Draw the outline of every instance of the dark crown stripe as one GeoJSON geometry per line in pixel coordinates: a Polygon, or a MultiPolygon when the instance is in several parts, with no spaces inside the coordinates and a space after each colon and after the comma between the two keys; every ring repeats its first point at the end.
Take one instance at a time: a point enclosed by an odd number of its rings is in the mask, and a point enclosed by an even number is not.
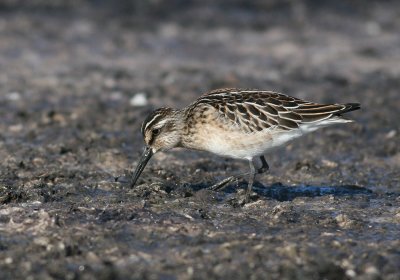
{"type": "Polygon", "coordinates": [[[163,116],[163,114],[159,113],[155,113],[157,114],[151,115],[143,122],[142,128],[142,132],[143,136],[145,132],[150,126],[151,128],[152,124],[157,123],[159,119],[161,119],[163,116]]]}

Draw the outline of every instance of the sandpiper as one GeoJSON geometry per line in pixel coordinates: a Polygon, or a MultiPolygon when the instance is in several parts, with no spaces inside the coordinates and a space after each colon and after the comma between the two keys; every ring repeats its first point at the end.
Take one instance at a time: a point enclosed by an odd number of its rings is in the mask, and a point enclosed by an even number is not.
{"type": "MultiPolygon", "coordinates": [[[[303,100],[276,92],[257,90],[246,90],[234,89],[219,89],[204,94],[188,107],[182,109],[160,108],[151,113],[143,122],[141,129],[145,144],[145,150],[132,177],[131,188],[135,185],[139,177],[152,155],[159,151],[165,151],[177,147],[206,151],[225,157],[248,160],[250,168],[246,198],[251,192],[255,175],[266,172],[269,168],[264,156],[271,149],[282,145],[291,140],[318,129],[335,124],[353,122],[342,117],[343,114],[360,108],[360,104],[356,103],[338,104],[320,104],[303,100]],[[261,160],[261,166],[257,171],[253,163],[257,157],[261,160]]],[[[230,177],[215,185],[214,190],[230,182],[235,177],[230,177]]]]}

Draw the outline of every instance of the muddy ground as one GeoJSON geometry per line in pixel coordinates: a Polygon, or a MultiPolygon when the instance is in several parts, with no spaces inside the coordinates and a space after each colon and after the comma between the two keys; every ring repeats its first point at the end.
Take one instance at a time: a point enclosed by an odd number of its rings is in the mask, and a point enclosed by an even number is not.
{"type": "Polygon", "coordinates": [[[256,1],[252,3],[245,1],[190,1],[184,5],[179,1],[22,1],[7,0],[0,7],[0,279],[214,279],[219,278],[252,279],[400,279],[400,130],[399,119],[400,97],[400,4],[395,1],[256,1]],[[135,189],[129,189],[127,185],[131,169],[136,166],[143,144],[139,128],[143,119],[152,109],[162,106],[184,107],[203,92],[220,87],[235,87],[269,89],[318,102],[362,102],[362,110],[348,114],[356,123],[322,129],[265,156],[271,167],[270,173],[258,177],[251,203],[240,206],[238,200],[246,185],[245,179],[219,192],[210,191],[206,188],[226,176],[248,169],[247,163],[198,152],[179,150],[157,154],[148,165],[135,189]]]}

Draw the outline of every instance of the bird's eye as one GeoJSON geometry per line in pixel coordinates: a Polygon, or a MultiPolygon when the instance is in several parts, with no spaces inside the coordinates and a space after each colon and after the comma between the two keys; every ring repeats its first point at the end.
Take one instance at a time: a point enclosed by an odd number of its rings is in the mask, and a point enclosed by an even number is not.
{"type": "Polygon", "coordinates": [[[152,130],[152,134],[154,135],[158,135],[160,133],[160,129],[158,128],[156,128],[152,130]]]}

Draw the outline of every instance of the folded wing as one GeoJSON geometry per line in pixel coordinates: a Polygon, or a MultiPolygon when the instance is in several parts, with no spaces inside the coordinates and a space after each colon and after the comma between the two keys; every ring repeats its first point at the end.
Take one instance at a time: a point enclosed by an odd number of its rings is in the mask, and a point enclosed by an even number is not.
{"type": "Polygon", "coordinates": [[[206,103],[217,109],[221,117],[232,122],[243,130],[249,133],[270,129],[291,130],[297,129],[303,125],[309,126],[318,125],[332,118],[336,120],[341,118],[342,114],[359,109],[360,105],[356,103],[342,104],[320,104],[309,102],[282,94],[268,91],[229,89],[221,89],[205,94],[196,101],[197,104],[202,103],[206,103]]]}

